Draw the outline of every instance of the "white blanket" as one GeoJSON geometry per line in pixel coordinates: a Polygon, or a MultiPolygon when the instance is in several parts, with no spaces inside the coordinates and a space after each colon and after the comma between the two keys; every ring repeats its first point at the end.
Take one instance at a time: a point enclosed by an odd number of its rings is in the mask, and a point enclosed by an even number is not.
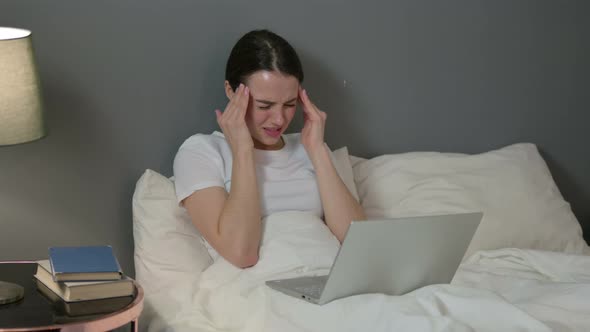
{"type": "MultiPolygon", "coordinates": [[[[169,331],[441,331],[590,331],[590,257],[539,251],[511,249],[478,252],[462,264],[451,285],[431,285],[402,296],[389,296],[378,294],[368,294],[340,299],[322,306],[311,304],[275,291],[264,285],[266,280],[293,276],[327,274],[338,249],[338,243],[321,220],[307,214],[290,212],[271,216],[266,220],[260,259],[257,265],[249,269],[239,270],[221,258],[204,271],[191,287],[182,286],[186,291],[195,290],[191,301],[175,308],[181,308],[164,318],[169,331]]],[[[183,292],[177,288],[173,292],[183,292]]]]}

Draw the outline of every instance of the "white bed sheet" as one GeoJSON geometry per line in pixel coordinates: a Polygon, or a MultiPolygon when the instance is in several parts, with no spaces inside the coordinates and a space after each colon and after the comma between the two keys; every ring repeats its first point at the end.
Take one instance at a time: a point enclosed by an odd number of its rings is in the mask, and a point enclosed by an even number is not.
{"type": "Polygon", "coordinates": [[[371,294],[350,297],[319,306],[296,299],[270,289],[263,284],[265,280],[284,277],[327,273],[338,246],[324,225],[311,218],[302,223],[302,214],[287,213],[266,219],[260,262],[251,269],[239,270],[223,260],[217,261],[190,284],[175,284],[152,297],[151,301],[165,308],[149,327],[150,331],[408,331],[590,331],[590,256],[576,255],[535,250],[503,249],[478,252],[462,264],[451,285],[431,285],[402,296],[371,294]]]}

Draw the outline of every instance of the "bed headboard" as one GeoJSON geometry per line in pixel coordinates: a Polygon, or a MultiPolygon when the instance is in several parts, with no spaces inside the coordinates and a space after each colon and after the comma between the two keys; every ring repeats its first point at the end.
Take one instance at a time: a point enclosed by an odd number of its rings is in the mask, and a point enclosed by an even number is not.
{"type": "MultiPolygon", "coordinates": [[[[170,176],[173,156],[184,139],[195,132],[211,132],[217,128],[213,109],[225,107],[223,83],[225,61],[233,44],[243,33],[256,28],[268,28],[286,37],[300,53],[306,76],[304,83],[313,101],[328,113],[326,140],[334,148],[347,145],[351,154],[366,157],[387,153],[426,150],[478,153],[517,142],[537,143],[561,190],[589,235],[590,229],[590,156],[588,148],[590,48],[587,36],[590,24],[584,14],[590,10],[589,1],[453,1],[419,0],[342,2],[305,0],[283,3],[261,0],[244,2],[224,1],[198,1],[112,0],[81,3],[75,0],[43,2],[31,0],[4,0],[0,5],[0,24],[31,29],[45,98],[50,135],[32,144],[0,148],[0,221],[2,225],[0,259],[44,259],[50,245],[112,244],[126,272],[133,275],[133,250],[131,202],[135,182],[147,167],[170,176]]],[[[298,117],[293,128],[302,124],[298,117]]]]}

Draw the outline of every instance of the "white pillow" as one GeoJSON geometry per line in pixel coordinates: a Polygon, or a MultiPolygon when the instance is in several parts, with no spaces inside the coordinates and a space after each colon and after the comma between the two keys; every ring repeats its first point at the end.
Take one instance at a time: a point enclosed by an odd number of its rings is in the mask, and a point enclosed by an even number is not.
{"type": "Polygon", "coordinates": [[[190,302],[192,282],[198,279],[202,271],[210,265],[212,261],[206,249],[196,228],[192,224],[186,210],[177,204],[173,181],[148,168],[137,182],[133,199],[133,226],[135,250],[134,256],[135,260],[136,279],[144,289],[145,295],[144,308],[141,319],[142,330],[147,325],[156,326],[159,318],[165,321],[166,317],[171,317],[186,303],[190,302]],[[159,306],[158,297],[166,296],[168,306],[159,306]],[[178,291],[181,286],[183,291],[178,291]]]}
{"type": "Polygon", "coordinates": [[[353,169],[356,183],[362,205],[368,217],[393,217],[482,211],[485,215],[464,257],[468,257],[477,250],[486,250],[510,247],[558,251],[577,254],[590,252],[582,236],[581,228],[568,203],[564,201],[544,161],[533,144],[516,144],[501,149],[476,155],[450,154],[431,152],[419,152],[385,155],[364,161],[358,161],[353,169]]]}
{"type": "MultiPolygon", "coordinates": [[[[350,163],[353,168],[358,164],[362,162],[368,160],[365,158],[359,157],[351,155],[349,155],[349,159],[350,163]]],[[[353,175],[354,177],[354,174],[353,175]]]]}

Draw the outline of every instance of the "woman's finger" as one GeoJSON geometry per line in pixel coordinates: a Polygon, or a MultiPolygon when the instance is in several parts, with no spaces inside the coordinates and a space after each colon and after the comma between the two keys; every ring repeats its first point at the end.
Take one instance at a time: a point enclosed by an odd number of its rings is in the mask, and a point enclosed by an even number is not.
{"type": "Polygon", "coordinates": [[[308,95],[306,90],[304,88],[303,93],[304,97],[307,102],[307,103],[313,111],[319,112],[319,108],[312,102],[308,95]]]}
{"type": "Polygon", "coordinates": [[[235,90],[233,95],[228,106],[232,105],[231,106],[231,110],[235,109],[237,105],[239,105],[242,94],[244,87],[245,86],[241,83],[236,90],[235,90]]]}
{"type": "Polygon", "coordinates": [[[237,113],[239,113],[240,101],[241,98],[243,93],[244,85],[240,84],[234,93],[224,112],[224,118],[229,119],[227,120],[232,119],[239,116],[237,113]]]}
{"type": "Polygon", "coordinates": [[[300,86],[299,91],[299,96],[298,94],[299,99],[301,102],[304,113],[305,114],[309,113],[310,110],[308,109],[310,108],[309,104],[309,100],[305,98],[304,88],[303,90],[300,86]]]}
{"type": "Polygon", "coordinates": [[[237,106],[238,108],[237,110],[239,114],[240,118],[244,118],[248,107],[249,97],[249,89],[246,85],[244,87],[240,94],[241,94],[240,99],[237,106]]]}
{"type": "Polygon", "coordinates": [[[313,104],[309,98],[305,89],[301,89],[300,92],[300,98],[302,102],[303,106],[304,114],[306,114],[310,116],[313,120],[317,119],[320,117],[319,113],[319,109],[313,104]]]}
{"type": "Polygon", "coordinates": [[[226,106],[223,112],[217,109],[215,112],[217,117],[217,121],[220,126],[222,126],[229,121],[235,111],[233,111],[235,107],[235,105],[238,100],[236,93],[237,94],[238,94],[240,89],[241,89],[241,84],[235,91],[230,100],[226,106]]]}

